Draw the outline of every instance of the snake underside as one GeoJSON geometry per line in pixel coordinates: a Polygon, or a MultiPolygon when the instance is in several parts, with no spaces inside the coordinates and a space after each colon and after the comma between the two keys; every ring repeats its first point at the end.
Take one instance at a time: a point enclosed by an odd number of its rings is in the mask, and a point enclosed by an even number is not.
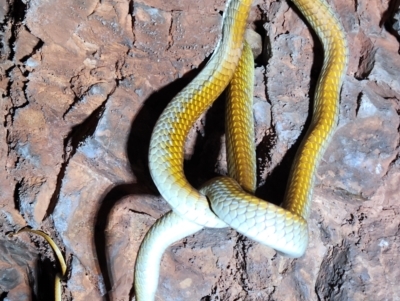
{"type": "Polygon", "coordinates": [[[347,45],[343,30],[335,15],[324,0],[292,0],[318,35],[324,47],[324,62],[315,93],[314,107],[311,124],[298,151],[291,171],[285,198],[282,207],[271,204],[252,195],[255,189],[255,174],[254,133],[251,103],[239,100],[247,97],[252,99],[252,77],[253,61],[250,49],[246,44],[243,48],[243,34],[251,4],[251,0],[230,0],[224,15],[222,39],[212,57],[205,67],[189,85],[173,99],[159,118],[153,132],[150,145],[149,164],[152,177],[161,194],[171,206],[173,210],[157,222],[146,236],[139,252],[135,272],[135,288],[138,301],[153,300],[157,284],[159,263],[164,249],[171,243],[204,227],[224,227],[228,225],[239,232],[288,256],[297,257],[304,255],[308,239],[307,224],[312,196],[316,169],[329,140],[336,126],[339,112],[339,94],[347,62],[347,45]],[[225,89],[229,83],[239,88],[230,88],[229,96],[234,101],[228,102],[226,134],[229,177],[220,177],[211,180],[203,186],[200,192],[189,184],[183,172],[183,157],[185,140],[188,132],[197,119],[225,89]]]}

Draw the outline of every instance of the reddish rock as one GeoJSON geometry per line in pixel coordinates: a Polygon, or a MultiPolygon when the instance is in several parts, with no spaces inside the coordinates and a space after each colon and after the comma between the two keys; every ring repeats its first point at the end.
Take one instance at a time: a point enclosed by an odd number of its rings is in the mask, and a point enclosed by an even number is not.
{"type": "MultiPolygon", "coordinates": [[[[42,229],[54,237],[68,259],[68,277],[64,283],[64,300],[129,300],[132,290],[134,264],[140,243],[149,227],[169,209],[152,182],[147,165],[147,153],[152,128],[166,104],[194,77],[213,51],[218,41],[225,1],[196,0],[165,1],[159,0],[125,1],[33,1],[9,1],[0,5],[0,21],[2,25],[0,57],[0,80],[2,124],[0,135],[0,184],[0,299],[17,300],[43,299],[44,281],[50,282],[56,267],[54,256],[44,240],[23,234],[10,240],[6,234],[27,225],[42,229]]],[[[369,0],[355,3],[342,0],[329,1],[344,26],[349,44],[349,66],[341,92],[341,109],[338,127],[318,169],[315,194],[309,223],[310,241],[306,254],[301,259],[289,259],[228,229],[206,229],[171,246],[163,256],[157,299],[165,300],[398,300],[400,296],[398,263],[400,259],[400,198],[399,127],[400,73],[399,40],[396,32],[398,15],[392,20],[397,8],[386,1],[369,0]]],[[[254,1],[248,25],[262,36],[264,52],[256,59],[254,108],[259,169],[257,195],[278,204],[282,200],[291,163],[309,122],[315,85],[322,65],[322,46],[292,3],[272,0],[254,1]]],[[[188,136],[185,168],[189,180],[197,186],[218,173],[225,173],[223,102],[219,99],[208,113],[203,115],[188,136]]]]}

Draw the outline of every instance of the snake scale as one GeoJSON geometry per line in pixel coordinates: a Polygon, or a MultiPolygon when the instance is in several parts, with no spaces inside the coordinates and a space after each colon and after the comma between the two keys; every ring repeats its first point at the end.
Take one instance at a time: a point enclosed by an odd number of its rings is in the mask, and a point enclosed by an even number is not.
{"type": "Polygon", "coordinates": [[[137,301],[150,301],[155,299],[161,258],[165,249],[171,244],[206,227],[220,228],[229,226],[250,238],[271,247],[289,257],[299,257],[304,254],[308,241],[307,220],[309,213],[315,177],[315,172],[321,157],[336,126],[339,112],[339,96],[347,61],[347,45],[343,29],[332,10],[324,0],[292,0],[317,34],[324,48],[324,62],[315,93],[314,108],[310,126],[298,150],[291,171],[285,198],[282,207],[269,203],[254,196],[255,184],[255,159],[253,143],[254,139],[251,102],[253,79],[253,61],[249,47],[242,41],[252,0],[229,0],[223,18],[222,37],[211,58],[199,75],[171,101],[158,120],[152,134],[149,155],[149,166],[152,178],[162,196],[173,209],[157,221],[145,236],[137,256],[135,271],[135,293],[137,301]],[[186,137],[190,129],[199,117],[225,89],[232,82],[229,92],[231,101],[227,106],[227,123],[226,134],[229,177],[219,177],[211,180],[198,190],[191,186],[183,172],[184,148],[186,137]],[[242,103],[237,101],[247,97],[242,103]]]}

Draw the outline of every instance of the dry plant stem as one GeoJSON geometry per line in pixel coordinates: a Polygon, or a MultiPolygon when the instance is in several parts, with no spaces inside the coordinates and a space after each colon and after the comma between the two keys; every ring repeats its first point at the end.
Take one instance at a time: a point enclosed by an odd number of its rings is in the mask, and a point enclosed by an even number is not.
{"type": "Polygon", "coordinates": [[[61,301],[62,297],[61,282],[62,280],[65,276],[67,268],[64,258],[61,251],[51,237],[44,232],[40,230],[36,230],[25,227],[15,233],[8,235],[11,237],[15,236],[23,232],[26,232],[35,234],[40,236],[46,240],[49,244],[53,250],[57,258],[61,268],[61,273],[57,273],[55,279],[54,290],[55,288],[55,301],[61,301]]]}

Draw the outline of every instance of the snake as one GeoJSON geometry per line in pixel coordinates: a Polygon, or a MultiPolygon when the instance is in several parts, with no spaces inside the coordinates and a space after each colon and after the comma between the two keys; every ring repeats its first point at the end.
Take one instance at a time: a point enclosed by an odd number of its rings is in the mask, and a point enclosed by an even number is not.
{"type": "Polygon", "coordinates": [[[173,243],[206,227],[213,228],[231,227],[240,233],[289,257],[298,258],[304,254],[308,243],[307,221],[309,216],[317,167],[338,122],[340,92],[347,65],[348,49],[343,27],[333,11],[325,0],[292,0],[316,33],[323,46],[324,58],[322,69],[316,87],[311,123],[298,149],[289,175],[288,184],[282,206],[278,206],[258,198],[254,194],[256,184],[254,147],[248,146],[254,144],[254,133],[251,103],[245,101],[238,104],[233,100],[227,107],[226,143],[227,147],[228,176],[220,176],[205,183],[200,190],[193,187],[185,177],[183,169],[185,141],[189,131],[197,119],[211,106],[214,101],[230,84],[239,88],[239,92],[233,88],[229,87],[231,97],[236,100],[245,97],[252,98],[251,92],[247,87],[253,84],[252,76],[253,61],[249,54],[248,47],[243,38],[250,9],[252,4],[252,0],[228,0],[222,22],[222,36],[213,54],[203,69],[167,106],[156,123],[151,138],[149,152],[149,167],[152,178],[161,195],[173,209],[157,220],[147,233],[137,254],[134,279],[134,290],[137,301],[151,301],[155,299],[162,255],[167,247],[173,243]]]}

